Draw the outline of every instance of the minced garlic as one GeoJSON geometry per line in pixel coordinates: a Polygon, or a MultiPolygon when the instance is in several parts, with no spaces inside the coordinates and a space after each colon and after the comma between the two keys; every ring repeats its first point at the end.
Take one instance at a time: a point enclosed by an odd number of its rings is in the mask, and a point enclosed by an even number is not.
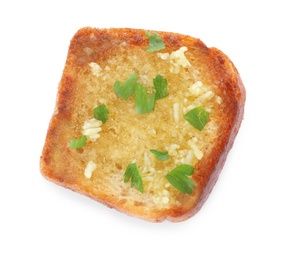
{"type": "Polygon", "coordinates": [[[93,118],[84,122],[82,134],[88,136],[90,140],[94,142],[95,141],[100,137],[100,135],[99,133],[101,130],[102,121],[97,120],[96,118],[93,118]]]}
{"type": "Polygon", "coordinates": [[[87,179],[90,179],[92,175],[93,171],[97,169],[97,167],[96,163],[92,162],[94,161],[89,161],[85,169],[84,174],[87,179]]]}

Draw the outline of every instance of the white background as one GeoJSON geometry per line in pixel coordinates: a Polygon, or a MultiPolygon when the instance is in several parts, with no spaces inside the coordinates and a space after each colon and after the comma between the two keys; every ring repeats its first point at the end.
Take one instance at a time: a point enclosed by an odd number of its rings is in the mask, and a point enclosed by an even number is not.
{"type": "Polygon", "coordinates": [[[0,1],[0,76],[1,82],[0,93],[1,133],[0,196],[0,259],[195,259],[284,259],[284,212],[284,154],[283,101],[284,49],[283,33],[284,16],[283,2],[274,0],[266,1],[218,1],[129,1],[30,1],[0,1]],[[181,223],[150,223],[121,214],[83,196],[46,181],[39,172],[39,161],[48,125],[55,103],[57,88],[64,65],[70,40],[77,30],[85,26],[104,28],[115,27],[128,27],[178,32],[199,38],[210,47],[214,46],[226,53],[238,68],[247,91],[245,114],[242,126],[215,188],[201,211],[191,219],[181,223]]]}

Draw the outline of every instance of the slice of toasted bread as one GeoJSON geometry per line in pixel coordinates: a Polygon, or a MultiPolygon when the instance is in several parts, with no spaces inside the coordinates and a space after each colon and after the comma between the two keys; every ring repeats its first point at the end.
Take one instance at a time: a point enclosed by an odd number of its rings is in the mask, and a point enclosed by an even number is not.
{"type": "Polygon", "coordinates": [[[55,110],[51,119],[40,162],[41,172],[47,179],[72,190],[80,193],[129,215],[149,221],[158,222],[166,219],[173,222],[182,221],[194,215],[201,207],[210,193],[224,164],[227,155],[233,144],[243,118],[245,98],[245,90],[237,70],[229,58],[216,48],[209,48],[198,39],[179,34],[164,32],[157,32],[134,29],[108,29],[82,28],[76,33],[71,42],[66,63],[59,86],[55,110]],[[137,83],[146,87],[149,95],[155,93],[153,80],[158,75],[168,82],[167,93],[160,99],[156,99],[153,109],[149,109],[140,114],[136,104],[137,92],[137,83]],[[122,98],[115,90],[114,85],[119,82],[121,88],[133,73],[137,76],[134,91],[128,98],[122,98]],[[182,183],[176,180],[179,184],[167,177],[180,165],[194,167],[193,175],[183,172],[182,183]],[[108,111],[106,122],[94,117],[93,109],[104,104],[108,111]],[[164,42],[165,48],[155,49],[150,53],[147,49],[151,43],[155,48],[156,42],[150,43],[150,35],[155,36],[164,42]],[[183,115],[195,110],[195,118],[204,128],[199,129],[183,115]],[[78,140],[83,136],[87,139],[77,148],[71,148],[70,143],[73,138],[78,140]],[[155,151],[165,152],[167,156],[163,160],[155,155],[155,151]],[[210,119],[204,121],[200,116],[205,110],[210,119]],[[128,170],[128,180],[125,174],[130,165],[137,165],[136,170],[128,170]],[[186,185],[186,191],[177,186],[186,185]],[[194,109],[202,107],[202,113],[194,109]]]}

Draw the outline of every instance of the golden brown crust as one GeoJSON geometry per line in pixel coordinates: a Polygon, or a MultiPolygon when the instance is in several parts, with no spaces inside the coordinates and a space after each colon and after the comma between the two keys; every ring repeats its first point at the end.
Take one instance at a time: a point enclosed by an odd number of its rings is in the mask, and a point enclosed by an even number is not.
{"type": "MultiPolygon", "coordinates": [[[[209,85],[217,86],[214,90],[217,95],[222,98],[222,103],[214,115],[219,125],[218,132],[218,138],[214,139],[214,145],[195,166],[195,171],[193,179],[197,187],[191,195],[179,194],[179,205],[159,210],[143,205],[127,205],[121,197],[93,188],[90,183],[80,172],[85,161],[85,153],[80,148],[75,152],[70,150],[67,143],[60,140],[69,140],[74,136],[74,131],[79,134],[83,118],[89,115],[84,108],[80,110],[73,104],[84,103],[89,97],[81,93],[82,79],[78,76],[90,62],[105,64],[110,57],[123,54],[118,49],[121,44],[127,44],[128,48],[134,48],[147,49],[148,41],[143,30],[131,29],[99,29],[87,27],[79,30],[73,38],[70,45],[65,67],[61,81],[59,85],[56,106],[54,113],[51,119],[40,161],[41,172],[47,179],[65,187],[90,197],[108,206],[130,215],[149,221],[158,222],[166,219],[173,222],[182,221],[194,215],[203,205],[210,193],[226,160],[227,155],[233,144],[243,118],[245,99],[245,90],[237,70],[229,58],[216,48],[209,48],[198,39],[179,34],[164,32],[158,32],[159,36],[164,40],[166,48],[163,52],[172,52],[183,46],[187,47],[188,51],[193,56],[191,63],[201,71],[203,82],[209,85]],[[70,122],[77,124],[77,128],[69,126],[70,122]],[[72,161],[76,154],[77,162],[70,162],[69,157],[72,161]],[[63,154],[67,160],[62,160],[63,154]],[[72,128],[73,133],[69,133],[72,128]]],[[[107,165],[107,159],[103,159],[107,165]]]]}

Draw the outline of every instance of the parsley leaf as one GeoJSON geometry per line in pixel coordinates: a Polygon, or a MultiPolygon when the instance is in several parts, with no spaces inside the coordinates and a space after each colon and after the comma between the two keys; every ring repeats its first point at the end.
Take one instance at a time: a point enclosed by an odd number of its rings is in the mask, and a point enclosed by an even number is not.
{"type": "Polygon", "coordinates": [[[163,75],[158,74],[153,80],[154,88],[156,91],[156,100],[161,99],[167,96],[168,95],[167,88],[168,84],[167,79],[162,76],[163,75]]]}
{"type": "Polygon", "coordinates": [[[135,88],[135,110],[137,114],[143,114],[148,113],[154,111],[155,101],[155,93],[151,94],[149,98],[148,95],[148,88],[139,83],[136,83],[135,88]]]}
{"type": "Polygon", "coordinates": [[[108,119],[108,117],[109,111],[105,105],[106,104],[103,104],[99,106],[95,108],[94,107],[93,113],[95,118],[101,121],[103,122],[101,123],[105,123],[108,119]]]}
{"type": "Polygon", "coordinates": [[[210,113],[202,108],[202,105],[191,110],[184,115],[184,117],[192,126],[196,128],[200,131],[204,128],[209,119],[209,115],[210,113]]]}
{"type": "Polygon", "coordinates": [[[81,135],[83,136],[79,139],[71,139],[70,144],[70,148],[82,148],[85,144],[87,140],[87,137],[85,135],[81,135]]]}
{"type": "Polygon", "coordinates": [[[114,90],[117,95],[125,100],[126,100],[134,93],[135,89],[135,84],[138,78],[138,76],[134,71],[129,77],[123,84],[119,81],[115,81],[114,88],[114,90]]]}
{"type": "Polygon", "coordinates": [[[193,189],[195,188],[195,186],[191,179],[187,177],[190,176],[193,174],[194,170],[193,166],[186,164],[181,164],[175,168],[165,176],[166,178],[173,186],[184,194],[191,194],[193,189]]]}
{"type": "Polygon", "coordinates": [[[142,193],[144,192],[142,180],[138,167],[136,163],[131,163],[133,164],[129,164],[124,174],[124,183],[127,183],[131,178],[131,187],[134,187],[142,193]]]}
{"type": "Polygon", "coordinates": [[[155,155],[157,159],[161,161],[166,160],[170,157],[169,156],[168,152],[164,152],[156,150],[151,149],[150,152],[151,152],[155,155]]]}
{"type": "Polygon", "coordinates": [[[152,52],[161,50],[165,48],[165,45],[163,39],[160,38],[157,34],[158,33],[150,34],[149,32],[145,31],[146,36],[149,40],[149,45],[147,49],[145,50],[148,52],[152,52]]]}

